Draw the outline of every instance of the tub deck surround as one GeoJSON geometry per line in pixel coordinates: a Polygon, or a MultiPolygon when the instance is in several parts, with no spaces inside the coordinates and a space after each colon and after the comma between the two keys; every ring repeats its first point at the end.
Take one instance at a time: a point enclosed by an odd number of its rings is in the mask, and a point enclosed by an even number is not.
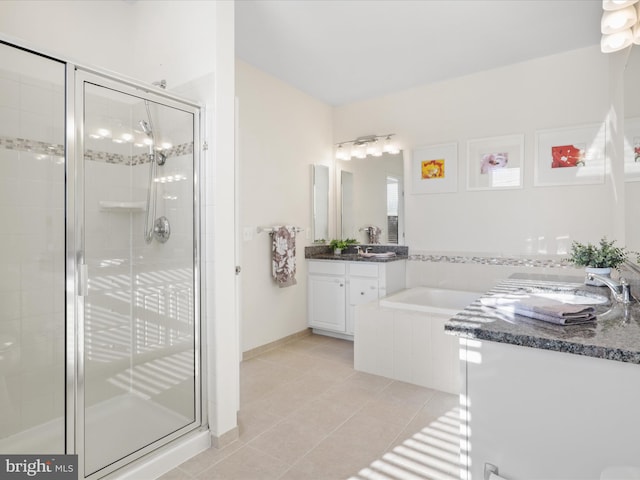
{"type": "MultiPolygon", "coordinates": [[[[445,323],[445,332],[461,337],[542,349],[631,363],[640,364],[640,303],[636,302],[627,306],[613,302],[595,306],[597,321],[590,324],[560,326],[498,310],[492,307],[483,305],[480,298],[445,323]]],[[[495,294],[515,293],[523,287],[540,286],[551,289],[566,289],[568,285],[597,294],[610,296],[609,288],[585,286],[581,277],[573,277],[549,275],[515,274],[485,294],[482,298],[495,294]]]]}
{"type": "Polygon", "coordinates": [[[392,262],[400,260],[406,260],[408,257],[409,246],[388,245],[376,244],[358,244],[362,249],[371,248],[372,253],[396,252],[395,256],[386,258],[382,257],[365,257],[358,255],[355,246],[350,246],[346,251],[339,255],[335,255],[332,250],[328,245],[315,245],[305,247],[305,258],[311,260],[331,260],[355,262],[370,262],[381,263],[392,262]]]}

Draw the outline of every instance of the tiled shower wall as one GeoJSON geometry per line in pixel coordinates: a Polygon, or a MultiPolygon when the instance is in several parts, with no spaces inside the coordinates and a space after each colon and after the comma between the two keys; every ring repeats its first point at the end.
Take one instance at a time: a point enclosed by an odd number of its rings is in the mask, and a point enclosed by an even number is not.
{"type": "Polygon", "coordinates": [[[85,208],[86,236],[86,260],[89,270],[89,296],[85,298],[86,352],[86,400],[89,407],[128,393],[151,400],[188,417],[193,413],[193,402],[184,401],[193,393],[194,300],[193,279],[193,217],[193,144],[190,130],[162,114],[168,111],[151,107],[152,121],[148,117],[143,101],[128,103],[123,97],[107,98],[92,96],[86,102],[85,208]],[[140,119],[152,123],[158,145],[169,138],[173,146],[163,149],[167,162],[156,170],[156,217],[165,216],[170,220],[171,236],[166,243],[145,243],[144,236],[150,168],[147,146],[136,145],[136,141],[116,143],[118,132],[132,133],[140,139],[140,119]],[[102,128],[110,130],[109,137],[90,138],[102,128]]]}
{"type": "Polygon", "coordinates": [[[63,424],[61,420],[64,413],[64,384],[65,220],[64,203],[65,199],[63,146],[64,140],[64,67],[59,63],[0,46],[3,66],[0,70],[0,224],[3,228],[0,232],[0,445],[5,446],[7,437],[12,437],[7,452],[20,441],[18,433],[42,424],[49,425],[53,440],[46,451],[61,452],[64,447],[63,424]]]}

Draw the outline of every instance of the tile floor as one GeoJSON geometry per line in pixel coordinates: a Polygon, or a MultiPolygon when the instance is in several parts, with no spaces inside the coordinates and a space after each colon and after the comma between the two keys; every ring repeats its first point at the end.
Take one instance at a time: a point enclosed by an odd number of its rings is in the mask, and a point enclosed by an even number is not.
{"type": "Polygon", "coordinates": [[[211,449],[200,454],[163,476],[161,480],[211,479],[236,480],[390,480],[459,479],[459,413],[457,396],[373,375],[358,372],[353,369],[353,343],[319,335],[311,335],[266,352],[241,363],[241,407],[239,415],[239,439],[221,449],[211,449]]]}

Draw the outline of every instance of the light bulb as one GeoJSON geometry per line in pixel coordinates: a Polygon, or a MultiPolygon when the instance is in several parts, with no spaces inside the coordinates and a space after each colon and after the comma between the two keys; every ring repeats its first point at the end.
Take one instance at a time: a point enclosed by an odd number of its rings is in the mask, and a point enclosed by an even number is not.
{"type": "Polygon", "coordinates": [[[352,148],[351,155],[353,157],[360,159],[366,158],[366,151],[363,145],[358,145],[354,144],[352,148]]]}
{"type": "Polygon", "coordinates": [[[637,17],[636,8],[633,6],[628,6],[622,9],[613,11],[605,11],[602,16],[601,25],[601,33],[606,34],[613,34],[632,27],[637,22],[637,17]]]}
{"type": "Polygon", "coordinates": [[[602,5],[603,10],[608,11],[612,11],[621,9],[626,7],[630,5],[633,5],[639,1],[637,0],[603,0],[602,5]]]}
{"type": "Polygon", "coordinates": [[[367,155],[378,157],[382,155],[382,148],[378,139],[375,139],[367,144],[366,151],[367,155]]]}
{"type": "Polygon", "coordinates": [[[391,139],[391,136],[389,136],[385,139],[383,151],[386,153],[393,154],[398,154],[400,150],[399,149],[397,145],[395,145],[391,139]]]}
{"type": "Polygon", "coordinates": [[[346,161],[350,160],[351,157],[349,152],[348,152],[346,148],[344,148],[342,144],[339,144],[336,150],[336,154],[335,155],[336,159],[346,161]]]}
{"type": "Polygon", "coordinates": [[[623,49],[627,47],[632,44],[633,39],[633,35],[631,29],[627,29],[620,32],[615,33],[607,35],[603,35],[601,39],[601,51],[604,53],[610,53],[618,51],[623,49]]]}

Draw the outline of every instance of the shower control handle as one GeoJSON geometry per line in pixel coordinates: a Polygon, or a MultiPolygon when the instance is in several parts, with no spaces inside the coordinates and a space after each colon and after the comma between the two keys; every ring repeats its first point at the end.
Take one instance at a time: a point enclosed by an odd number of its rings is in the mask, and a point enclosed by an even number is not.
{"type": "Polygon", "coordinates": [[[161,216],[155,221],[153,230],[154,236],[158,242],[162,243],[166,243],[170,237],[171,231],[169,220],[165,216],[161,216]]]}

